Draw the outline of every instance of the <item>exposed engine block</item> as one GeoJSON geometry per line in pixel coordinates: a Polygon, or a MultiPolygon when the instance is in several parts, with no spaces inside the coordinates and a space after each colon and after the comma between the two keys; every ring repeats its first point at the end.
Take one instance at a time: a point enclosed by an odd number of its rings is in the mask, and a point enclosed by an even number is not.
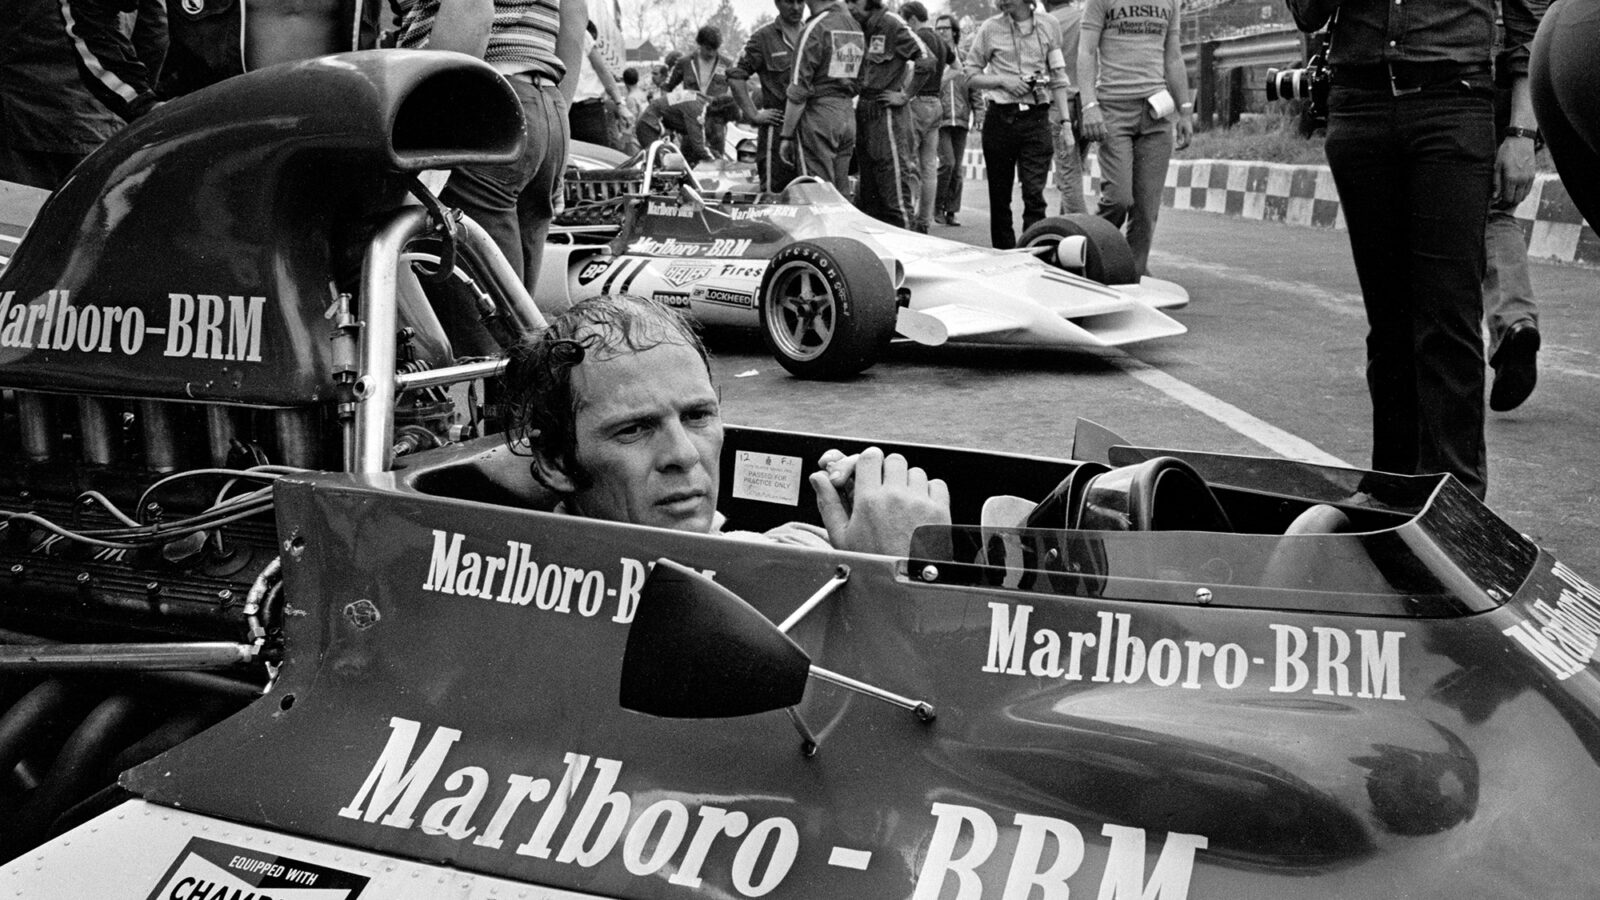
{"type": "Polygon", "coordinates": [[[302,471],[383,471],[399,456],[458,440],[482,429],[476,392],[449,391],[441,367],[478,379],[493,370],[490,357],[543,321],[482,229],[441,209],[416,178],[423,170],[514,159],[523,138],[517,97],[489,67],[453,55],[387,51],[316,60],[243,76],[170,103],[123,131],[83,163],[43,207],[0,277],[0,816],[0,858],[12,858],[100,806],[119,773],[204,729],[270,688],[284,607],[272,502],[272,481],[302,471]]]}

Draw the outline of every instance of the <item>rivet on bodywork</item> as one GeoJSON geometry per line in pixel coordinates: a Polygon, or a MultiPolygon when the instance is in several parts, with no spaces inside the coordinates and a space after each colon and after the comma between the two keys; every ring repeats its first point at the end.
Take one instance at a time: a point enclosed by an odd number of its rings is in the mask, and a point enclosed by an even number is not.
{"type": "Polygon", "coordinates": [[[1195,593],[1195,600],[1201,605],[1207,605],[1213,600],[1213,594],[1210,589],[1202,587],[1197,589],[1195,593]]]}
{"type": "Polygon", "coordinates": [[[939,576],[939,572],[936,566],[929,564],[923,567],[920,573],[920,577],[925,581],[930,582],[936,581],[939,576]]]}

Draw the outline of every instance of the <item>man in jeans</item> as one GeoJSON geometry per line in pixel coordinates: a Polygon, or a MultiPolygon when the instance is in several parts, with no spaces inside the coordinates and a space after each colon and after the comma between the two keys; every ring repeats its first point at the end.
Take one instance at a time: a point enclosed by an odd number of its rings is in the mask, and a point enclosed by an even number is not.
{"type": "MultiPolygon", "coordinates": [[[[1069,106],[1060,109],[1052,108],[1052,120],[1055,126],[1055,176],[1060,195],[1058,211],[1061,215],[1080,214],[1087,212],[1083,189],[1083,167],[1088,144],[1080,139],[1074,119],[1082,116],[1077,108],[1082,104],[1076,83],[1068,86],[1069,106]],[[1069,128],[1059,127],[1065,121],[1069,128]]],[[[1048,11],[1059,22],[1068,70],[1075,79],[1083,10],[1082,0],[1047,0],[1048,11]]]]}
{"type": "MultiPolygon", "coordinates": [[[[961,65],[950,65],[946,69],[941,88],[941,122],[939,142],[938,185],[936,198],[935,221],[952,226],[961,224],[954,216],[961,209],[964,184],[964,160],[966,144],[975,107],[980,108],[983,101],[982,93],[971,88],[970,78],[961,65]]],[[[937,18],[935,28],[940,37],[951,47],[959,46],[960,38],[959,26],[953,16],[944,13],[937,18]]]]}
{"type": "Polygon", "coordinates": [[[927,11],[921,0],[907,0],[901,7],[901,15],[923,43],[927,52],[915,65],[912,89],[911,110],[913,146],[912,154],[916,162],[918,188],[912,230],[928,234],[938,192],[939,148],[942,109],[940,99],[940,89],[947,66],[955,60],[953,48],[928,24],[927,11]]]}
{"type": "MultiPolygon", "coordinates": [[[[1495,0],[1453,0],[1407,5],[1404,17],[1393,11],[1393,0],[1288,0],[1298,26],[1309,33],[1332,23],[1329,57],[1332,73],[1326,153],[1341,201],[1368,319],[1366,376],[1373,407],[1372,469],[1403,474],[1451,473],[1480,498],[1487,490],[1481,284],[1485,263],[1485,218],[1498,181],[1505,200],[1521,200],[1507,160],[1532,140],[1514,133],[1496,139],[1490,64],[1497,10],[1495,0]]],[[[1527,47],[1538,21],[1527,0],[1500,0],[1506,31],[1504,61],[1513,93],[1527,76],[1527,47]]]]}
{"type": "Polygon", "coordinates": [[[1486,272],[1482,283],[1485,320],[1489,336],[1488,359],[1494,372],[1489,401],[1491,411],[1501,412],[1515,410],[1531,395],[1537,380],[1536,359],[1540,344],[1537,308],[1528,269],[1527,240],[1514,212],[1535,178],[1535,155],[1540,139],[1527,79],[1521,79],[1514,91],[1509,74],[1513,67],[1502,50],[1496,64],[1495,120],[1497,133],[1513,137],[1502,156],[1504,179],[1497,179],[1496,194],[1489,208],[1486,230],[1486,272]]]}
{"type": "Polygon", "coordinates": [[[1101,195],[1097,214],[1119,227],[1125,226],[1139,275],[1149,275],[1148,261],[1167,169],[1174,147],[1187,147],[1193,132],[1186,73],[1179,40],[1180,0],[1088,0],[1082,16],[1077,66],[1082,107],[1082,138],[1100,143],[1101,195]]]}
{"type": "Polygon", "coordinates": [[[460,166],[453,170],[440,196],[445,204],[462,210],[486,230],[528,288],[537,283],[543,245],[551,223],[565,165],[569,140],[568,109],[589,15],[584,0],[407,0],[398,40],[400,47],[458,51],[481,57],[506,77],[521,103],[527,136],[521,157],[511,164],[460,166]]]}

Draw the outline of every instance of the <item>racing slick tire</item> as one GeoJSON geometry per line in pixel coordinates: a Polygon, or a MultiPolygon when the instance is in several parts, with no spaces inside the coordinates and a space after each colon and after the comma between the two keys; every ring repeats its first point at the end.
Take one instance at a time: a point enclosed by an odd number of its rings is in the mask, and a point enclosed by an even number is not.
{"type": "Polygon", "coordinates": [[[1058,244],[1064,237],[1081,236],[1087,239],[1086,262],[1083,275],[1092,280],[1106,285],[1135,284],[1140,281],[1132,251],[1120,229],[1099,216],[1090,214],[1076,214],[1043,219],[1024,231],[1019,240],[1019,246],[1028,247],[1058,244]]]}
{"type": "Polygon", "coordinates": [[[897,310],[894,285],[882,261],[862,243],[851,238],[825,237],[792,243],[775,253],[762,282],[758,297],[759,322],[764,341],[779,363],[797,378],[821,380],[851,377],[871,366],[894,335],[897,310]]]}

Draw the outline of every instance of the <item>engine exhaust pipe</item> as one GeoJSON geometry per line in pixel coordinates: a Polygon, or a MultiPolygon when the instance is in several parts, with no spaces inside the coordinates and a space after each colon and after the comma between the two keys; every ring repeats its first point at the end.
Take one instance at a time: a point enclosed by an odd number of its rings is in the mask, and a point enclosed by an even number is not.
{"type": "Polygon", "coordinates": [[[111,404],[103,398],[85,396],[78,398],[79,435],[83,461],[89,465],[108,466],[114,462],[114,448],[111,404]]]}
{"type": "Polygon", "coordinates": [[[153,473],[166,474],[176,471],[178,467],[178,442],[173,420],[173,409],[168,403],[146,400],[139,402],[139,410],[142,427],[142,439],[147,468],[153,473]]]}
{"type": "Polygon", "coordinates": [[[213,467],[223,467],[227,465],[233,443],[236,438],[237,430],[232,410],[228,407],[219,405],[206,405],[205,410],[205,418],[210,462],[213,467]]]}
{"type": "Polygon", "coordinates": [[[54,436],[52,431],[49,401],[45,396],[30,392],[17,392],[16,396],[22,454],[31,462],[40,463],[48,462],[54,456],[54,436]]]}

